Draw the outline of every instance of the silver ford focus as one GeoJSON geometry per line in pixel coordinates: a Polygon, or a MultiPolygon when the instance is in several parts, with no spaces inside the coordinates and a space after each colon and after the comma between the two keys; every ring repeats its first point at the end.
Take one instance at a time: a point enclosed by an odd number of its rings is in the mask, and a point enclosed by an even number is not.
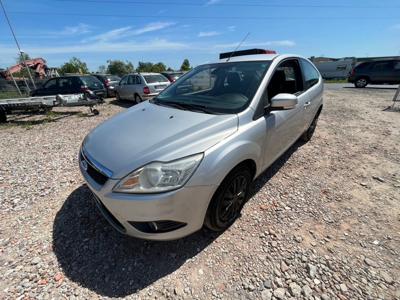
{"type": "Polygon", "coordinates": [[[307,142],[312,136],[323,104],[323,83],[319,72],[308,59],[294,55],[280,55],[268,50],[253,49],[229,53],[222,53],[218,62],[199,66],[184,75],[153,99],[136,105],[101,124],[86,136],[81,148],[79,158],[81,172],[94,195],[98,207],[106,219],[120,232],[143,239],[166,240],[181,238],[198,230],[204,225],[215,231],[221,231],[227,228],[240,216],[240,212],[248,197],[251,183],[259,175],[300,138],[307,142]]]}

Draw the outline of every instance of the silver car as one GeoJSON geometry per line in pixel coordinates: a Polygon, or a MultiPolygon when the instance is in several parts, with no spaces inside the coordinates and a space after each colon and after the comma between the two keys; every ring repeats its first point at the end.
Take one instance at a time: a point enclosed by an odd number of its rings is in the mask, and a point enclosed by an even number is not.
{"type": "Polygon", "coordinates": [[[316,127],[318,118],[323,106],[323,83],[319,72],[308,59],[296,55],[254,54],[250,51],[240,56],[234,53],[227,59],[222,59],[218,62],[199,66],[184,75],[153,99],[132,107],[101,124],[84,138],[80,153],[80,169],[93,194],[98,207],[106,219],[120,232],[139,238],[158,240],[167,240],[180,238],[199,230],[204,225],[215,231],[222,231],[231,225],[240,215],[240,211],[248,198],[251,183],[292,145],[300,138],[306,141],[310,140],[316,127]]]}
{"type": "Polygon", "coordinates": [[[132,100],[138,103],[152,98],[156,96],[168,86],[170,85],[169,80],[164,76],[158,73],[133,73],[135,74],[130,74],[123,77],[118,84],[115,89],[115,95],[117,100],[132,100]]]}

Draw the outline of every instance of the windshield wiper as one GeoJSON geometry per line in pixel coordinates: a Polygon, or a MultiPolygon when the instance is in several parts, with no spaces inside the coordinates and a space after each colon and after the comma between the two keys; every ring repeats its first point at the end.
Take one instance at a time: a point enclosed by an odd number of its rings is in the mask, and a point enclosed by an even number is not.
{"type": "Polygon", "coordinates": [[[172,101],[158,101],[157,104],[169,106],[184,110],[197,111],[199,111],[210,114],[216,114],[218,113],[214,111],[207,108],[206,106],[202,105],[187,103],[172,101]]]}

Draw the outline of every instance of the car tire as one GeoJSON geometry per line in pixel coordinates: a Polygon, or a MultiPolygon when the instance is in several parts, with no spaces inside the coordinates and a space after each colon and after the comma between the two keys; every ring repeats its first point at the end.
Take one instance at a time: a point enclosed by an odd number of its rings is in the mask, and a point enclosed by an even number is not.
{"type": "Polygon", "coordinates": [[[368,84],[368,79],[364,77],[361,77],[356,80],[354,84],[356,88],[365,88],[368,84]]]}
{"type": "Polygon", "coordinates": [[[213,231],[223,231],[233,224],[236,219],[240,216],[242,208],[247,201],[248,200],[250,188],[252,180],[252,174],[249,168],[245,166],[239,166],[229,173],[218,188],[211,201],[207,211],[204,224],[209,229],[213,231]]]}
{"type": "Polygon", "coordinates": [[[142,102],[143,101],[141,97],[137,94],[135,94],[134,99],[135,99],[135,103],[138,104],[142,102]]]}
{"type": "Polygon", "coordinates": [[[315,131],[317,124],[320,113],[320,111],[318,111],[318,112],[311,123],[307,130],[302,134],[301,139],[303,142],[307,142],[310,141],[315,131]]]}

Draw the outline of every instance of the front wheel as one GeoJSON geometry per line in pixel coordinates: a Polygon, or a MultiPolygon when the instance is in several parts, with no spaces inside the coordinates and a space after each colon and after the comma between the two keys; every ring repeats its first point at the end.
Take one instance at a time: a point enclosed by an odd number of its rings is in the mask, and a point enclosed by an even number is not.
{"type": "Polygon", "coordinates": [[[240,215],[242,208],[248,199],[250,187],[252,179],[251,171],[246,167],[240,167],[233,170],[224,180],[215,193],[211,201],[206,214],[205,222],[205,226],[211,230],[216,231],[222,231],[228,228],[240,215]]]}
{"type": "Polygon", "coordinates": [[[368,82],[369,81],[365,78],[360,78],[356,80],[355,85],[356,88],[365,88],[367,86],[368,82]]]}

